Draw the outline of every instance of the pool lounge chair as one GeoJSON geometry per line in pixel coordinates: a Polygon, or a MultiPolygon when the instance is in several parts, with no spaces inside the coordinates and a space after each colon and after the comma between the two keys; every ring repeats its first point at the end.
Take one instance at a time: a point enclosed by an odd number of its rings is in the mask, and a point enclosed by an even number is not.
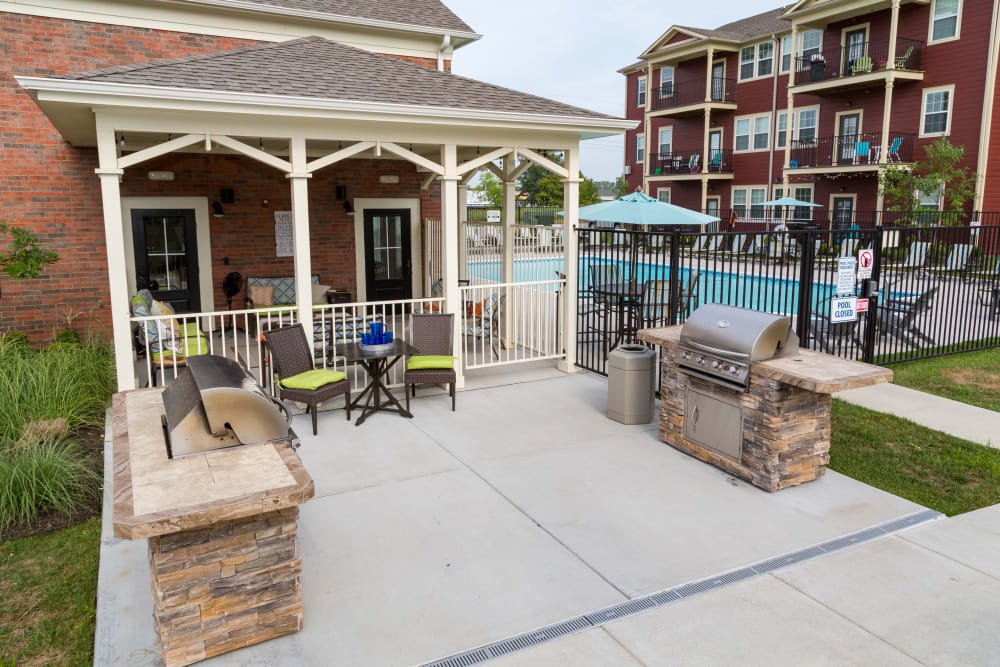
{"type": "Polygon", "coordinates": [[[842,258],[856,256],[860,242],[860,240],[856,238],[846,238],[841,241],[840,250],[838,257],[842,258]]]}
{"type": "Polygon", "coordinates": [[[720,152],[715,152],[711,157],[708,166],[709,172],[716,173],[721,172],[721,166],[723,158],[723,154],[720,150],[720,152]]]}
{"type": "Polygon", "coordinates": [[[943,267],[935,267],[933,272],[963,272],[966,268],[971,254],[972,248],[972,244],[954,244],[951,249],[943,267]]]}
{"type": "Polygon", "coordinates": [[[887,151],[887,160],[890,162],[901,163],[902,161],[899,152],[903,139],[900,137],[893,138],[893,140],[887,151]]]}
{"type": "Polygon", "coordinates": [[[915,241],[911,243],[906,259],[900,264],[884,265],[882,270],[889,269],[923,269],[931,243],[927,242],[915,241]]]}
{"type": "Polygon", "coordinates": [[[858,141],[855,145],[855,152],[853,158],[853,163],[858,164],[871,163],[871,152],[870,143],[867,141],[858,141]],[[862,158],[864,158],[864,162],[862,162],[862,158]]]}
{"type": "MultiPolygon", "coordinates": [[[[876,327],[879,337],[884,338],[889,334],[913,347],[919,347],[921,342],[931,345],[937,344],[934,339],[920,330],[915,322],[917,318],[931,309],[933,299],[940,287],[934,287],[914,297],[900,298],[889,298],[877,307],[877,322],[876,327]]],[[[890,295],[890,290],[887,286],[883,292],[890,295]]]]}

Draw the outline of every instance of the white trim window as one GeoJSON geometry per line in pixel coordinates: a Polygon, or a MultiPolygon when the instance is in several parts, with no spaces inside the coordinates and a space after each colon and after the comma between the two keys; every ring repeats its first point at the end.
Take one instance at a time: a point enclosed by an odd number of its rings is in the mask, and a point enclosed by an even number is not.
{"type": "Polygon", "coordinates": [[[797,120],[793,121],[793,134],[798,141],[814,141],[817,136],[818,118],[819,108],[810,108],[797,111],[797,120]]]}
{"type": "Polygon", "coordinates": [[[738,218],[745,219],[764,219],[765,215],[765,208],[763,204],[767,197],[767,186],[742,186],[744,187],[733,187],[731,200],[733,209],[736,213],[738,218]],[[746,213],[749,205],[749,215],[746,213]]]}
{"type": "Polygon", "coordinates": [[[770,40],[757,45],[757,77],[770,76],[773,72],[773,58],[774,44],[770,40]]]}
{"type": "Polygon", "coordinates": [[[928,39],[929,44],[957,39],[959,35],[961,4],[961,0],[933,0],[931,11],[930,32],[928,39]]]}
{"type": "Polygon", "coordinates": [[[754,121],[753,150],[768,150],[770,145],[770,114],[760,116],[755,116],[754,121]]]}
{"type": "Polygon", "coordinates": [[[755,44],[750,46],[744,47],[740,50],[739,81],[749,80],[754,78],[755,70],[756,48],[755,44]]]}
{"type": "Polygon", "coordinates": [[[647,81],[646,77],[641,77],[637,80],[636,103],[636,107],[644,107],[646,103],[647,85],[647,81]]]}
{"type": "Polygon", "coordinates": [[[744,117],[735,119],[734,144],[734,151],[739,152],[750,151],[751,129],[752,118],[748,117],[744,117]]]}
{"type": "MultiPolygon", "coordinates": [[[[797,186],[792,189],[794,199],[806,202],[813,203],[813,185],[806,186],[797,186]]],[[[799,220],[811,220],[813,208],[805,206],[800,207],[796,206],[791,210],[792,219],[799,220]]]]}
{"type": "Polygon", "coordinates": [[[659,128],[659,138],[658,149],[661,159],[672,152],[672,126],[659,128]]]}
{"type": "Polygon", "coordinates": [[[674,84],[674,76],[675,72],[673,66],[665,66],[660,69],[660,95],[665,96],[673,94],[674,84]]]}
{"type": "Polygon", "coordinates": [[[787,112],[778,112],[776,124],[776,148],[782,149],[786,147],[787,133],[787,124],[788,116],[787,112]]]}
{"type": "Polygon", "coordinates": [[[941,206],[942,192],[940,186],[935,190],[930,192],[916,191],[917,208],[921,210],[933,211],[937,212],[941,210],[941,206]]]}
{"type": "Polygon", "coordinates": [[[791,67],[792,55],[792,35],[786,35],[781,38],[781,49],[780,72],[783,73],[789,72],[791,67]]]}
{"type": "Polygon", "coordinates": [[[644,163],[645,159],[645,138],[644,134],[640,133],[636,135],[635,146],[635,163],[644,163]]]}
{"type": "Polygon", "coordinates": [[[661,202],[667,203],[671,203],[671,188],[667,187],[661,187],[657,188],[656,195],[657,200],[661,202]]]}
{"type": "Polygon", "coordinates": [[[812,29],[799,34],[799,57],[803,59],[808,59],[813,55],[820,54],[822,47],[823,31],[819,29],[812,29]]]}
{"type": "Polygon", "coordinates": [[[951,113],[954,94],[954,85],[944,86],[943,87],[923,89],[922,107],[919,137],[942,136],[947,136],[950,132],[951,113]]]}

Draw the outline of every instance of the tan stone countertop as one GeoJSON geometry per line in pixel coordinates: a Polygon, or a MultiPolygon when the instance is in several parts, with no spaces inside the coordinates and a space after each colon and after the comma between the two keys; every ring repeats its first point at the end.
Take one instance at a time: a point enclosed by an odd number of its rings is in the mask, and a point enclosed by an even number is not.
{"type": "Polygon", "coordinates": [[[134,540],[212,525],[221,521],[253,516],[302,504],[314,496],[314,484],[290,442],[271,443],[216,450],[176,459],[168,458],[160,416],[163,412],[162,387],[115,394],[112,407],[114,474],[113,524],[116,537],[134,540]]]}
{"type": "MultiPolygon", "coordinates": [[[[751,373],[817,393],[830,394],[855,388],[891,382],[893,375],[891,370],[802,348],[795,356],[776,358],[751,364],[751,373]]],[[[666,353],[672,353],[678,343],[682,326],[675,326],[640,330],[638,335],[639,339],[662,347],[666,353]]]]}

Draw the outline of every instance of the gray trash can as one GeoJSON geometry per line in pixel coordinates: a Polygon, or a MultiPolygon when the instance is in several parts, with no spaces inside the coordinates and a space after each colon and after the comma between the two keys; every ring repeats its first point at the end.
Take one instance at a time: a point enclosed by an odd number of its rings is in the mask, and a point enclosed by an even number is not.
{"type": "Polygon", "coordinates": [[[655,351],[644,346],[635,344],[627,344],[614,349],[608,357],[608,395],[607,412],[610,419],[626,424],[644,424],[653,420],[655,412],[654,399],[655,395],[654,386],[656,359],[655,351]]]}

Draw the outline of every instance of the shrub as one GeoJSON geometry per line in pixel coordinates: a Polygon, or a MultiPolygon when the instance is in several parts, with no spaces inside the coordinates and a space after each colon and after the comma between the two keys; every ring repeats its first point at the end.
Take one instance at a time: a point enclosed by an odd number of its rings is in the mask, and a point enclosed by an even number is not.
{"type": "Polygon", "coordinates": [[[80,334],[76,331],[71,329],[65,329],[60,331],[55,335],[54,340],[55,343],[61,345],[68,345],[79,346],[81,342],[80,334]]]}
{"type": "Polygon", "coordinates": [[[11,332],[6,334],[0,333],[0,354],[31,351],[30,343],[26,334],[22,332],[11,332]]]}
{"type": "Polygon", "coordinates": [[[113,359],[110,348],[104,345],[71,346],[67,345],[53,345],[34,354],[0,353],[0,448],[17,442],[26,423],[64,418],[71,429],[87,426],[102,427],[107,403],[116,386],[113,359]]]}
{"type": "Polygon", "coordinates": [[[94,459],[87,457],[79,442],[66,438],[49,435],[40,440],[24,439],[12,445],[0,446],[0,533],[14,523],[33,523],[43,511],[53,511],[70,516],[80,504],[94,497],[99,487],[100,478],[95,469],[94,459]]]}

